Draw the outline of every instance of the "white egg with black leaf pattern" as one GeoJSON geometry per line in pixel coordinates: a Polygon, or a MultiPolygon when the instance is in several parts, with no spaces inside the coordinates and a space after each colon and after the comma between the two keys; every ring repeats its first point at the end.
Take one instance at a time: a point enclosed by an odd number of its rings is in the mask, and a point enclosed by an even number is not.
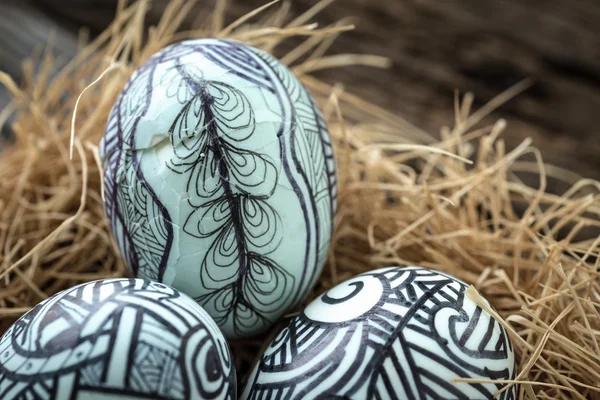
{"type": "Polygon", "coordinates": [[[246,337],[265,331],[281,316],[301,301],[314,285],[323,267],[329,249],[336,206],[336,177],[332,146],[324,119],[309,93],[295,76],[275,58],[256,48],[231,40],[201,39],[176,43],[158,52],[135,72],[118,97],[110,114],[101,147],[104,170],[105,208],[116,241],[127,264],[136,276],[169,284],[193,297],[213,318],[228,337],[246,337]]]}
{"type": "Polygon", "coordinates": [[[37,399],[72,400],[127,400],[133,399],[194,400],[213,399],[232,400],[236,398],[236,378],[234,365],[227,342],[210,316],[191,298],[163,284],[137,279],[107,279],[89,282],[63,291],[41,302],[12,325],[0,339],[0,400],[37,399]]]}
{"type": "MultiPolygon", "coordinates": [[[[465,295],[467,285],[452,276],[420,267],[391,267],[364,273],[335,286],[310,303],[273,341],[260,358],[249,377],[241,398],[245,400],[287,399],[291,400],[312,399],[489,399],[506,386],[503,381],[515,379],[516,374],[513,348],[506,331],[494,318],[465,295]],[[455,382],[456,378],[475,379],[483,382],[455,382]]],[[[516,400],[516,386],[510,386],[495,398],[504,400],[516,400]]]]}

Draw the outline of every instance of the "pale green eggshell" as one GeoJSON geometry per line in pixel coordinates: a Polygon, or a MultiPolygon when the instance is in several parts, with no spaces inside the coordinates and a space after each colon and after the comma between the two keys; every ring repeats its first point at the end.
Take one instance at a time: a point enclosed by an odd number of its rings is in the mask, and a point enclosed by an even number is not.
{"type": "Polygon", "coordinates": [[[136,276],[164,282],[190,295],[211,315],[228,337],[250,336],[264,331],[278,318],[303,299],[318,278],[328,253],[336,205],[336,182],[333,152],[325,122],[309,93],[289,70],[273,57],[259,50],[234,41],[203,39],[177,43],[160,51],[136,71],[119,96],[110,115],[100,149],[105,171],[105,208],[122,255],[136,276]]]}

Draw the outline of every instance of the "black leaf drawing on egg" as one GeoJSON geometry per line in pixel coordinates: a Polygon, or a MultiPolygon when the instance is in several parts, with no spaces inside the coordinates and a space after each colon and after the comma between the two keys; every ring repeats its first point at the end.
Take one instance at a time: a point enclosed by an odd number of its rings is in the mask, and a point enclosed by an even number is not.
{"type": "Polygon", "coordinates": [[[335,166],[333,150],[324,119],[306,89],[279,61],[264,52],[234,41],[210,39],[180,42],[158,52],[136,72],[119,97],[111,114],[101,148],[105,166],[105,205],[113,233],[128,265],[137,276],[163,281],[167,270],[174,267],[177,276],[179,249],[176,240],[197,244],[200,249],[197,258],[197,285],[187,282],[187,291],[201,304],[230,336],[243,336],[263,330],[282,314],[300,302],[316,281],[327,257],[333,226],[337,197],[335,166]],[[153,106],[153,111],[163,103],[181,106],[162,139],[169,139],[172,153],[165,165],[171,172],[183,178],[181,185],[169,187],[182,196],[183,214],[172,203],[161,201],[161,189],[142,169],[144,148],[136,148],[153,134],[138,125],[153,106]],[[266,151],[255,148],[256,138],[264,135],[252,104],[245,91],[248,86],[255,88],[268,98],[268,112],[277,117],[272,120],[268,140],[275,144],[266,151]],[[293,210],[293,227],[282,219],[281,200],[274,200],[276,193],[285,192],[293,210]],[[194,60],[210,63],[224,74],[208,79],[194,60]],[[288,259],[281,243],[298,248],[298,255],[288,259]],[[154,95],[157,84],[161,87],[167,98],[154,95]],[[241,86],[236,87],[226,78],[233,75],[241,86]]]}
{"type": "Polygon", "coordinates": [[[217,323],[223,324],[232,316],[236,333],[243,334],[242,328],[268,324],[265,314],[284,305],[291,294],[288,289],[294,285],[294,277],[269,257],[268,247],[276,247],[281,238],[279,215],[268,202],[278,180],[276,166],[266,155],[243,148],[244,141],[254,134],[256,127],[255,116],[249,101],[241,91],[225,83],[203,79],[200,71],[191,72],[177,60],[174,68],[181,77],[176,92],[179,100],[183,97],[182,107],[169,130],[174,156],[167,166],[173,171],[187,176],[186,192],[194,194],[187,201],[193,209],[185,221],[183,231],[194,237],[212,241],[200,263],[200,278],[206,292],[195,299],[201,304],[211,303],[210,310],[217,310],[213,317],[217,323]],[[187,91],[189,95],[180,96],[180,91],[187,91]]]}

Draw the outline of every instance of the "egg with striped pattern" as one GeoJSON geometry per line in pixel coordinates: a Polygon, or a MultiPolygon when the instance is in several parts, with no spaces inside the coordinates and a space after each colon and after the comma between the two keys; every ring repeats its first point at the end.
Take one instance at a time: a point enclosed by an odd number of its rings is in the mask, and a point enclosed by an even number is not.
{"type": "MultiPolygon", "coordinates": [[[[501,381],[515,379],[515,361],[513,349],[506,330],[490,315],[465,295],[466,284],[446,274],[418,267],[391,267],[364,273],[335,286],[310,303],[270,344],[251,373],[241,398],[245,400],[276,399],[489,399],[506,385],[501,381]],[[485,383],[455,382],[455,378],[482,379],[485,383]]],[[[496,397],[505,400],[516,399],[516,389],[513,385],[496,397]]]]}
{"type": "Polygon", "coordinates": [[[204,399],[235,400],[237,387],[234,364],[227,342],[210,316],[188,296],[164,284],[137,279],[103,279],[82,284],[58,293],[35,306],[12,325],[0,339],[0,400],[42,399],[65,400],[157,400],[199,400],[204,399]]]}

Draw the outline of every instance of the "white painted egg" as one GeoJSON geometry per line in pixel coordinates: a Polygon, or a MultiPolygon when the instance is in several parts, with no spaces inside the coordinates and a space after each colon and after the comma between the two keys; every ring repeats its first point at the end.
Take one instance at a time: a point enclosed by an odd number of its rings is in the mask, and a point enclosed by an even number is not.
{"type": "MultiPolygon", "coordinates": [[[[457,279],[442,273],[418,267],[393,267],[376,270],[357,276],[334,287],[309,304],[273,341],[262,356],[252,372],[244,389],[242,399],[463,399],[490,399],[504,385],[495,383],[455,383],[454,378],[470,378],[488,380],[507,380],[515,378],[515,362],[513,349],[506,331],[500,324],[465,295],[466,285],[457,279]]],[[[516,389],[512,387],[497,398],[506,400],[516,398],[516,389]]]]}
{"type": "Polygon", "coordinates": [[[210,39],[179,42],[160,51],[135,72],[114,104],[101,145],[101,155],[104,163],[105,207],[116,241],[127,264],[136,276],[169,284],[193,297],[213,318],[228,337],[243,337],[260,333],[304,298],[316,281],[324,264],[329,248],[336,205],[336,177],[332,146],[323,117],[306,89],[287,68],[267,53],[235,41],[210,39]]]}
{"type": "Polygon", "coordinates": [[[189,297],[163,284],[136,279],[107,279],[86,283],[63,291],[43,301],[15,322],[0,339],[0,400],[26,399],[89,400],[167,399],[172,400],[236,399],[236,379],[232,357],[224,337],[209,315],[189,297]]]}

